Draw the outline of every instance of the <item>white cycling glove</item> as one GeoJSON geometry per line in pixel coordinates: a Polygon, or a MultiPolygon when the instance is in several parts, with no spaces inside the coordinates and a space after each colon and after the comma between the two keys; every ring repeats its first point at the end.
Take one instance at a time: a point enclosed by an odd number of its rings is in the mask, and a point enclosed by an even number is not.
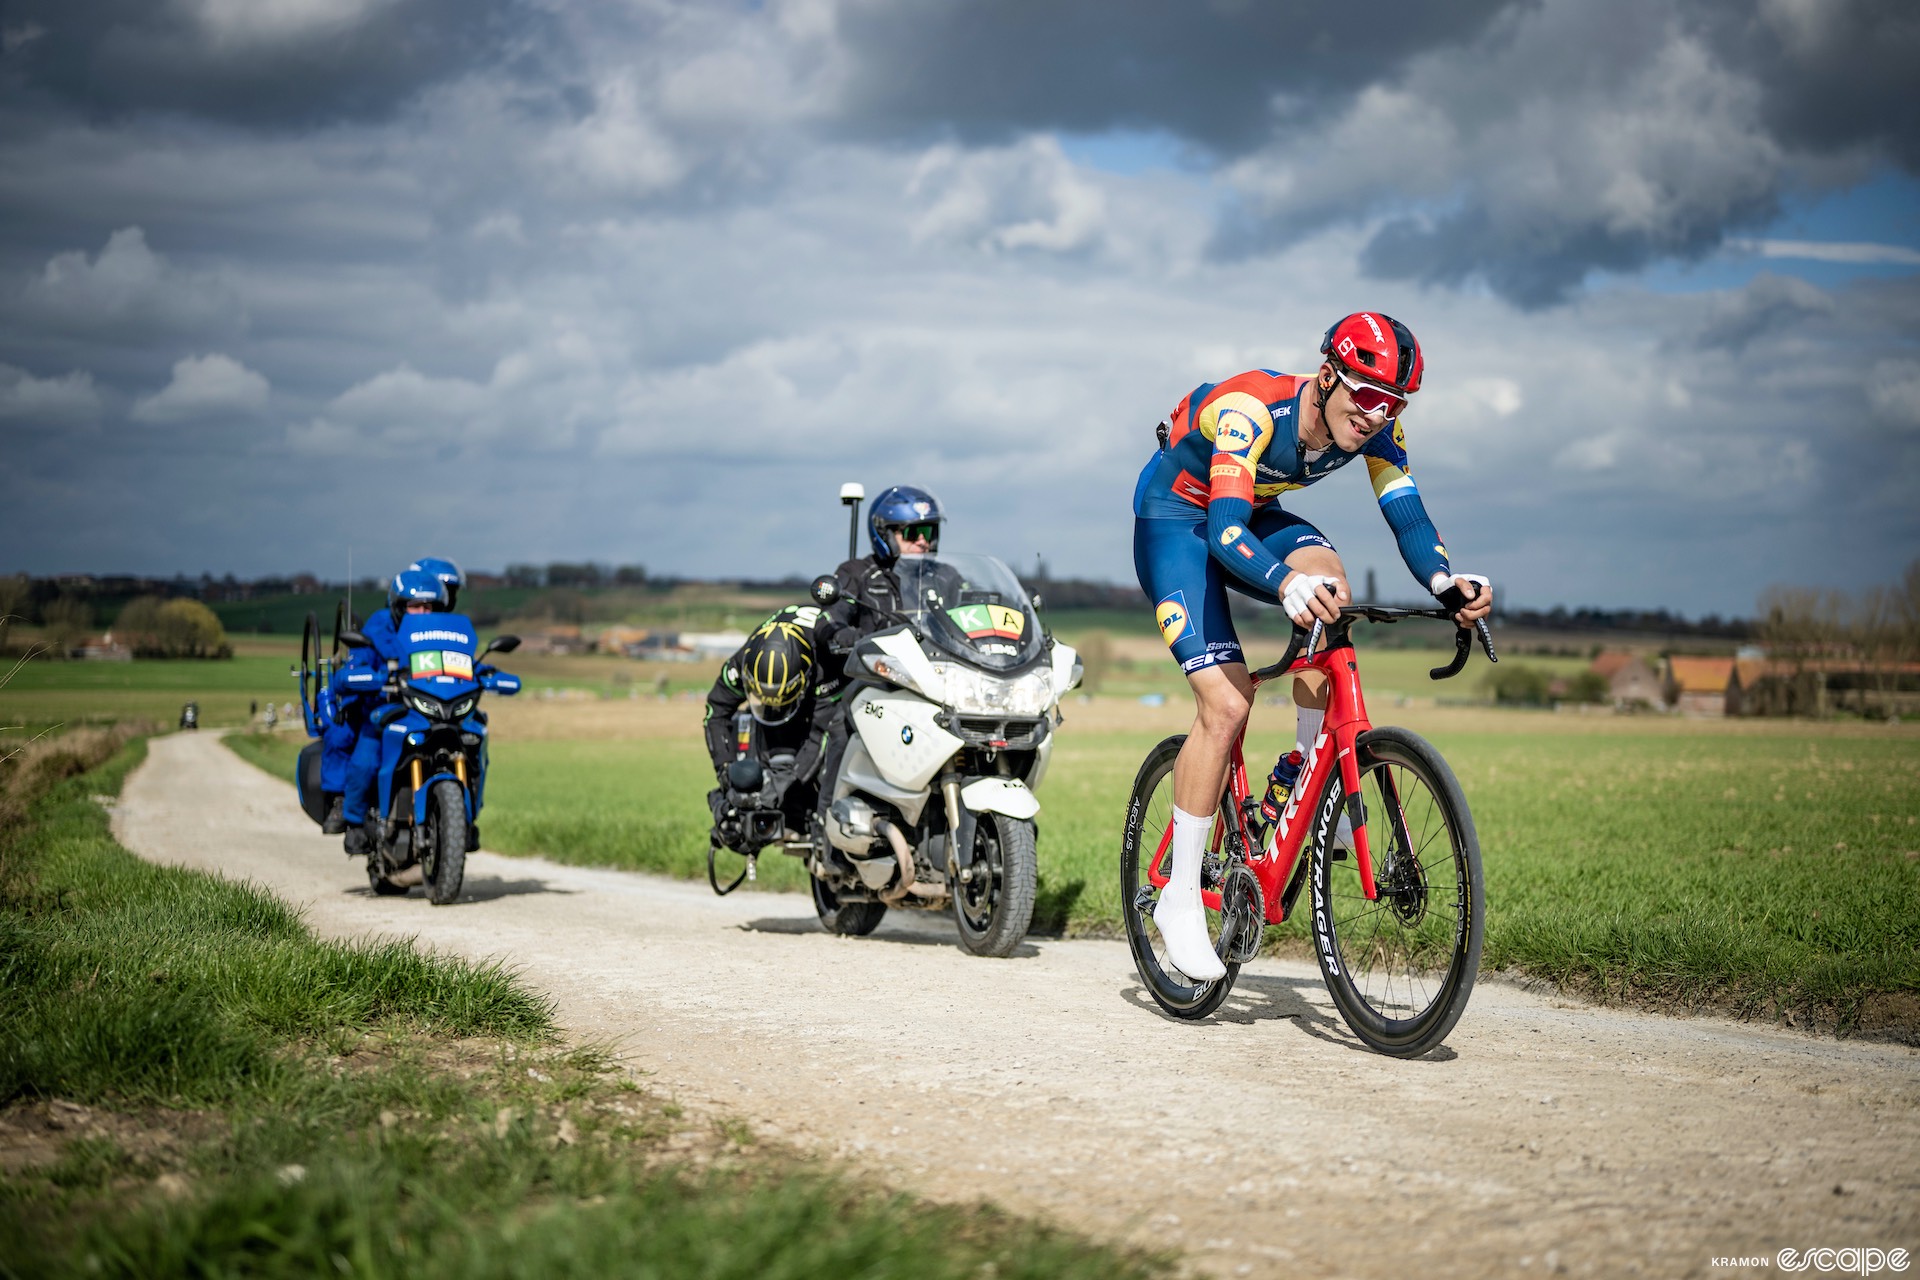
{"type": "Polygon", "coordinates": [[[1280,598],[1284,611],[1295,621],[1303,626],[1311,626],[1314,619],[1308,605],[1319,588],[1325,586],[1332,590],[1337,589],[1338,579],[1328,576],[1297,573],[1286,585],[1280,598]]]}

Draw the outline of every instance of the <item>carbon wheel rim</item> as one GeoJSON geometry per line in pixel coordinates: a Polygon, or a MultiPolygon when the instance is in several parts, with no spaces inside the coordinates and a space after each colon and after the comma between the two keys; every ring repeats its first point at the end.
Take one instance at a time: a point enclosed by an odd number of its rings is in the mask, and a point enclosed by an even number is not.
{"type": "Polygon", "coordinates": [[[1399,760],[1381,759],[1365,771],[1362,782],[1378,895],[1371,902],[1364,895],[1353,856],[1327,862],[1328,912],[1339,961],[1353,995],[1386,1024],[1412,1024],[1446,1003],[1457,980],[1471,920],[1470,885],[1461,851],[1440,796],[1420,772],[1399,760]],[[1402,822],[1392,822],[1391,797],[1397,795],[1402,822]]]}

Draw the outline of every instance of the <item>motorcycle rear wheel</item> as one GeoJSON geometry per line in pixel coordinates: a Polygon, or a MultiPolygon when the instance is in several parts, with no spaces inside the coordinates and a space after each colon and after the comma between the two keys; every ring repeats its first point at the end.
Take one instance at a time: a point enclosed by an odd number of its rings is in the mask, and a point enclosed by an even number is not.
{"type": "Polygon", "coordinates": [[[831,934],[855,937],[870,935],[886,915],[887,907],[885,903],[871,901],[842,903],[832,888],[817,877],[809,877],[817,914],[824,929],[831,934]]]}
{"type": "Polygon", "coordinates": [[[432,786],[429,795],[429,820],[431,824],[422,851],[422,870],[430,901],[435,905],[445,905],[456,901],[462,887],[467,846],[467,819],[464,796],[458,783],[443,779],[432,786]]]}
{"type": "Polygon", "coordinates": [[[1033,822],[988,812],[977,815],[972,856],[975,876],[972,882],[953,884],[954,912],[961,944],[971,954],[999,958],[1008,957],[1025,937],[1030,925],[1037,887],[1037,833],[1033,822]]]}

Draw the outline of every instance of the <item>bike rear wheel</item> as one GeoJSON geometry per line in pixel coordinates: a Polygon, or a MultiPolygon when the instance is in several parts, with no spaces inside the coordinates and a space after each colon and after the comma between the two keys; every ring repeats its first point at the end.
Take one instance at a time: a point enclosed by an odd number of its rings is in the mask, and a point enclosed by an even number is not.
{"type": "MultiPolygon", "coordinates": [[[[1350,1029],[1371,1048],[1391,1056],[1414,1057],[1436,1048],[1457,1023],[1471,995],[1481,954],[1485,895],[1477,835],[1460,786],[1438,751],[1404,728],[1382,727],[1363,733],[1357,742],[1363,800],[1378,896],[1366,900],[1353,855],[1318,845],[1313,851],[1312,912],[1316,954],[1331,996],[1350,1029]]],[[[1328,843],[1346,798],[1337,774],[1325,790],[1311,831],[1328,843]]]]}
{"type": "MultiPolygon", "coordinates": [[[[1140,979],[1155,1003],[1172,1017],[1195,1020],[1209,1016],[1227,999],[1241,964],[1234,957],[1232,924],[1223,925],[1223,912],[1206,908],[1208,934],[1227,969],[1223,979],[1196,983],[1171,964],[1151,913],[1159,894],[1150,876],[1173,816],[1173,766],[1187,735],[1169,736],[1151,750],[1137,774],[1129,802],[1121,852],[1120,881],[1122,909],[1128,941],[1140,979]]],[[[1232,805],[1221,805],[1221,821],[1227,821],[1232,805]]],[[[1225,846],[1225,831],[1216,828],[1220,846],[1225,846]]],[[[1259,929],[1263,921],[1245,926],[1259,929]]]]}

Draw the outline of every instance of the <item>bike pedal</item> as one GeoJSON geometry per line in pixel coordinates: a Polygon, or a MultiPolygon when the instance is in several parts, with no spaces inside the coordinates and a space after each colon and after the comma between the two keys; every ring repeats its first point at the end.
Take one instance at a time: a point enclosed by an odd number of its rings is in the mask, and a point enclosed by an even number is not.
{"type": "Polygon", "coordinates": [[[1348,851],[1344,849],[1333,849],[1328,854],[1329,860],[1334,861],[1344,861],[1348,859],[1348,851]]]}
{"type": "Polygon", "coordinates": [[[1157,890],[1150,884],[1140,886],[1136,893],[1133,906],[1136,913],[1145,914],[1150,914],[1157,903],[1157,890]]]}

